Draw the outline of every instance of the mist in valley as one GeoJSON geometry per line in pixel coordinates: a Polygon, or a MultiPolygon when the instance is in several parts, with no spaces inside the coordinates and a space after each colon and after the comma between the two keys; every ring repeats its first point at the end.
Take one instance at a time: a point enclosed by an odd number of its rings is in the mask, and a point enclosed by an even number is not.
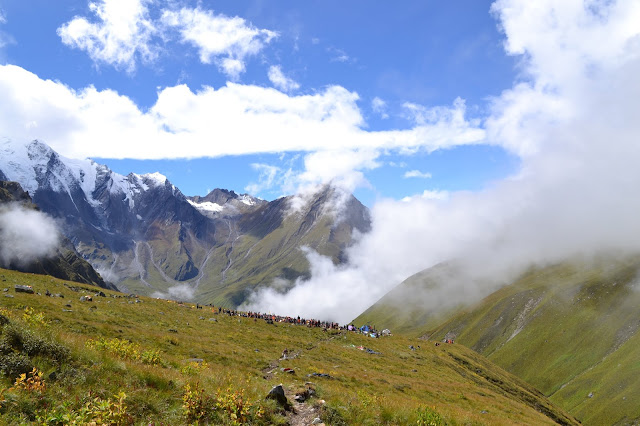
{"type": "Polygon", "coordinates": [[[510,281],[532,265],[543,266],[571,258],[640,252],[640,198],[636,196],[640,174],[640,79],[640,8],[636,2],[568,1],[519,2],[504,0],[495,2],[491,10],[504,33],[504,47],[507,53],[519,57],[521,73],[510,89],[490,99],[487,116],[481,121],[485,136],[482,143],[498,145],[517,155],[522,163],[517,174],[488,185],[481,191],[448,193],[429,191],[403,200],[379,200],[372,208],[372,229],[348,249],[348,263],[339,266],[309,249],[306,254],[311,266],[311,279],[298,279],[292,289],[285,293],[265,288],[254,294],[244,308],[348,322],[409,276],[443,262],[455,260],[464,274],[430,291],[411,296],[424,302],[426,308],[475,301],[510,281]]]}
{"type": "Polygon", "coordinates": [[[24,207],[17,203],[11,203],[0,206],[0,266],[7,267],[13,265],[26,266],[34,261],[49,257],[54,254],[60,242],[60,235],[55,221],[50,217],[42,212],[24,207]]]}

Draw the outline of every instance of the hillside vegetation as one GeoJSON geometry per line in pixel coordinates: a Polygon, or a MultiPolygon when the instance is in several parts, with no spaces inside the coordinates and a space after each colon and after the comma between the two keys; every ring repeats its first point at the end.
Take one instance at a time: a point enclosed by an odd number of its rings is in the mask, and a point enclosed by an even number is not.
{"type": "Polygon", "coordinates": [[[1,304],[0,368],[3,373],[0,394],[0,423],[82,424],[94,421],[100,424],[187,424],[195,422],[217,424],[301,424],[319,417],[328,424],[528,424],[577,423],[573,418],[557,408],[533,388],[461,345],[439,345],[399,336],[376,339],[351,332],[313,328],[228,315],[215,309],[155,299],[130,297],[82,284],[77,284],[48,277],[0,270],[1,304]],[[288,411],[265,397],[273,386],[282,383],[293,408],[288,411]],[[36,294],[14,292],[14,285],[31,285],[36,294]],[[305,402],[295,403],[294,393],[313,394],[305,402]],[[79,301],[82,296],[92,296],[93,301],[79,301]],[[282,359],[285,347],[288,355],[282,359]]]}
{"type": "MultiPolygon", "coordinates": [[[[640,285],[638,279],[640,259],[635,257],[621,260],[574,261],[544,268],[532,269],[510,285],[497,291],[472,307],[459,311],[441,325],[433,326],[433,312],[423,309],[421,315],[395,318],[396,330],[404,330],[415,335],[431,330],[425,337],[435,340],[450,338],[474,350],[539,389],[553,401],[587,424],[631,424],[640,420],[640,383],[637,379],[640,368],[640,337],[637,332],[640,327],[640,285]]],[[[388,302],[389,298],[385,298],[367,312],[366,318],[381,327],[387,327],[386,319],[403,309],[388,302]]],[[[423,280],[423,287],[431,286],[434,282],[423,280]]],[[[419,285],[415,278],[410,284],[419,285]]],[[[422,277],[433,275],[425,272],[422,277]]]]}

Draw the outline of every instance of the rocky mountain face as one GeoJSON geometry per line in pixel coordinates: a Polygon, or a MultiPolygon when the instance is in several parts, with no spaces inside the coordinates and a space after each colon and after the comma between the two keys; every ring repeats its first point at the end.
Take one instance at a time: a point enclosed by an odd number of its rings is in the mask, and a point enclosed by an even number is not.
{"type": "MultiPolygon", "coordinates": [[[[10,269],[39,274],[50,275],[61,279],[96,285],[108,289],[116,289],[113,285],[105,282],[89,263],[80,257],[69,239],[63,238],[50,256],[42,257],[26,263],[22,262],[9,262],[0,266],[10,269]]],[[[25,209],[37,209],[28,193],[23,190],[18,182],[0,181],[0,208],[11,203],[16,203],[25,209]]],[[[0,239],[0,247],[7,242],[0,239]]]]}
{"type": "Polygon", "coordinates": [[[113,283],[121,290],[163,297],[191,299],[204,303],[213,302],[229,306],[238,306],[257,286],[268,286],[278,279],[291,279],[308,274],[308,265],[302,247],[308,247],[333,258],[336,263],[343,260],[346,247],[351,244],[354,232],[366,232],[369,227],[369,211],[353,197],[334,188],[324,187],[306,197],[286,197],[270,202],[223,189],[216,189],[203,197],[187,197],[159,173],[140,175],[132,173],[124,176],[90,160],[73,160],[62,157],[45,144],[37,141],[26,144],[5,140],[0,143],[0,174],[8,179],[20,182],[43,211],[60,220],[65,234],[80,254],[98,270],[104,279],[113,283]]]}

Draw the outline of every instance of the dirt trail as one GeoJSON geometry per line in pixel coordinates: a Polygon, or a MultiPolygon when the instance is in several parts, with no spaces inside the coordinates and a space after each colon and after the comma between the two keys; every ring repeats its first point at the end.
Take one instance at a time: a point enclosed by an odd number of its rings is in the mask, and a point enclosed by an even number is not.
{"type": "Polygon", "coordinates": [[[311,402],[302,403],[295,401],[294,397],[288,389],[285,389],[285,394],[288,400],[292,403],[293,409],[291,413],[286,416],[290,426],[305,426],[312,425],[314,420],[320,417],[319,409],[311,402]]]}
{"type": "MultiPolygon", "coordinates": [[[[307,389],[311,390],[312,394],[308,396],[306,401],[302,402],[295,401],[296,396],[295,391],[301,389],[294,389],[292,385],[284,387],[285,395],[293,408],[287,415],[288,424],[292,426],[305,426],[312,425],[315,419],[320,417],[320,406],[325,402],[316,398],[314,385],[310,382],[307,382],[307,389]]],[[[304,355],[302,350],[292,351],[283,352],[283,357],[276,360],[272,360],[267,367],[262,370],[264,379],[269,380],[273,379],[275,375],[280,368],[280,361],[287,359],[292,360],[304,355]]],[[[321,343],[330,341],[343,334],[338,334],[319,341],[314,345],[307,348],[307,352],[313,350],[321,343]]],[[[316,424],[320,426],[325,424],[321,422],[316,424]]]]}

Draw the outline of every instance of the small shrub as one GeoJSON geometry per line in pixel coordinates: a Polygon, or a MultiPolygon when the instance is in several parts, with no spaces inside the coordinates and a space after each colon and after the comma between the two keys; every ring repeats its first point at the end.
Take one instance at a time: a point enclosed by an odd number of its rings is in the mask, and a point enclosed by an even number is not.
{"type": "Polygon", "coordinates": [[[20,352],[30,356],[40,355],[49,358],[58,363],[68,359],[70,352],[68,348],[52,340],[43,338],[26,329],[20,327],[15,324],[10,324],[4,327],[2,337],[0,340],[0,353],[6,354],[10,352],[20,352]]]}
{"type": "Polygon", "coordinates": [[[126,340],[117,338],[110,339],[100,338],[96,340],[90,339],[84,344],[89,348],[101,351],[106,351],[121,359],[127,360],[138,361],[146,364],[155,365],[162,365],[163,361],[158,350],[152,350],[142,351],[139,344],[126,340]]]}
{"type": "Polygon", "coordinates": [[[4,375],[13,379],[18,377],[22,374],[25,374],[34,369],[30,359],[25,355],[20,353],[11,352],[0,356],[0,370],[4,375]]]}
{"type": "Polygon", "coordinates": [[[197,382],[193,387],[189,384],[185,384],[183,398],[183,412],[188,422],[197,422],[207,419],[208,415],[213,412],[213,401],[209,396],[205,394],[203,388],[202,390],[197,382]]]}
{"type": "Polygon", "coordinates": [[[425,407],[418,410],[418,415],[417,426],[442,426],[447,425],[446,420],[433,408],[429,407],[425,407]]]}
{"type": "Polygon", "coordinates": [[[0,325],[4,325],[9,323],[12,318],[14,317],[13,312],[3,307],[0,307],[0,325]]]}
{"type": "Polygon", "coordinates": [[[140,361],[145,364],[154,365],[160,365],[163,363],[158,350],[146,350],[148,351],[143,351],[140,355],[140,361]]]}
{"type": "Polygon", "coordinates": [[[23,320],[30,325],[35,326],[46,326],[47,324],[44,312],[36,313],[33,308],[29,307],[25,307],[23,315],[23,320]]]}
{"type": "Polygon", "coordinates": [[[210,366],[204,361],[200,362],[189,362],[180,369],[180,373],[187,375],[196,375],[205,370],[210,366]]]}
{"type": "Polygon", "coordinates": [[[231,422],[231,424],[244,424],[249,420],[252,404],[248,402],[244,395],[244,389],[234,391],[230,386],[224,391],[217,390],[215,401],[215,407],[223,412],[231,422]]]}
{"type": "Polygon", "coordinates": [[[27,373],[22,373],[16,380],[14,384],[14,389],[23,390],[30,392],[35,392],[42,393],[47,388],[42,378],[43,374],[44,373],[40,372],[34,367],[27,378],[27,373]]]}
{"type": "Polygon", "coordinates": [[[105,400],[98,397],[90,398],[80,409],[74,409],[70,403],[66,403],[53,410],[43,412],[38,415],[36,419],[38,423],[49,426],[76,425],[86,424],[109,425],[128,425],[133,424],[133,417],[127,413],[127,407],[125,403],[126,395],[122,390],[112,398],[105,400]]]}
{"type": "Polygon", "coordinates": [[[122,359],[133,360],[138,360],[140,357],[139,345],[129,341],[117,338],[110,339],[100,338],[96,340],[90,338],[86,343],[87,347],[100,351],[106,351],[122,359]]]}

